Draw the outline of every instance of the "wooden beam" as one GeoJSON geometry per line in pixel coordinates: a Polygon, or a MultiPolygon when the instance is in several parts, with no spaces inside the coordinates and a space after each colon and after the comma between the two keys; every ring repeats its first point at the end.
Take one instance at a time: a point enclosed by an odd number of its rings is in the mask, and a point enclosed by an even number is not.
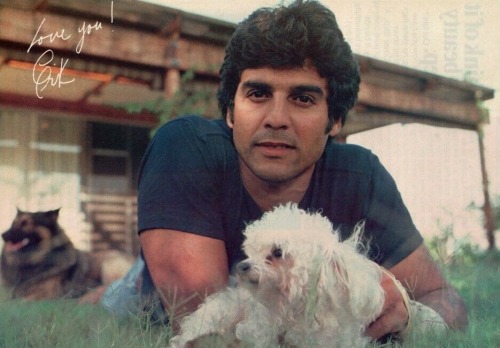
{"type": "Polygon", "coordinates": [[[341,135],[345,137],[354,134],[394,124],[409,124],[416,123],[439,127],[454,128],[468,130],[475,130],[475,124],[470,124],[446,121],[438,118],[428,117],[423,117],[416,115],[400,113],[389,112],[382,110],[371,110],[362,108],[358,111],[354,110],[349,113],[345,124],[341,131],[341,135]]]}
{"type": "Polygon", "coordinates": [[[201,73],[206,75],[219,77],[219,70],[225,55],[225,46],[216,46],[206,42],[190,40],[180,37],[179,42],[178,59],[181,70],[187,70],[192,69],[198,73],[201,73]]]}
{"type": "Polygon", "coordinates": [[[162,37],[156,34],[96,20],[89,21],[81,18],[49,13],[24,11],[17,9],[4,7],[0,9],[0,40],[14,42],[26,46],[26,54],[39,54],[40,50],[53,49],[73,55],[79,54],[113,60],[125,61],[133,63],[166,68],[177,68],[183,70],[192,69],[199,73],[216,75],[224,56],[224,47],[184,38],[178,38],[177,57],[172,57],[168,54],[171,41],[176,39],[162,37]],[[88,34],[82,35],[82,29],[88,34]],[[95,28],[89,30],[89,26],[95,28]]]}
{"type": "Polygon", "coordinates": [[[454,124],[467,124],[472,126],[477,125],[480,121],[480,114],[475,104],[471,102],[450,102],[442,99],[432,98],[428,95],[420,93],[417,91],[410,91],[384,88],[381,86],[376,86],[362,81],[358,98],[358,103],[372,107],[386,110],[397,113],[413,115],[416,119],[420,117],[424,119],[428,117],[437,118],[450,122],[450,127],[454,124]]]}
{"type": "Polygon", "coordinates": [[[105,120],[113,122],[119,122],[122,124],[128,124],[149,127],[153,127],[157,125],[157,120],[156,116],[148,112],[134,113],[130,113],[123,109],[105,105],[75,102],[46,98],[40,99],[36,97],[26,96],[9,93],[0,93],[0,106],[14,107],[17,108],[21,107],[27,109],[32,108],[41,111],[46,111],[58,113],[63,113],[67,116],[70,115],[84,117],[88,119],[92,119],[105,120]]]}
{"type": "Polygon", "coordinates": [[[89,98],[93,95],[100,94],[103,88],[117,78],[113,76],[112,80],[106,80],[100,81],[98,85],[97,86],[86,91],[84,95],[79,101],[79,103],[86,103],[88,99],[89,98]]]}

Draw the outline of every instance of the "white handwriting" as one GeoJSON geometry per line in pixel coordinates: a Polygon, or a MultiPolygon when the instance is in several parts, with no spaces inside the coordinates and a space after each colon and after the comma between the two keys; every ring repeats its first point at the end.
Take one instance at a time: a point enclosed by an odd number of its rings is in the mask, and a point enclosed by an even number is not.
{"type": "MultiPolygon", "coordinates": [[[[60,66],[56,66],[56,63],[53,63],[55,55],[53,49],[48,49],[38,57],[32,71],[33,82],[35,83],[35,88],[36,94],[39,99],[43,98],[42,93],[48,86],[60,88],[64,85],[74,82],[76,78],[69,78],[64,76],[64,70],[69,60],[61,57],[60,66]]],[[[66,33],[64,28],[51,33],[45,34],[40,33],[44,31],[45,18],[43,18],[37,30],[27,51],[28,52],[36,45],[41,46],[45,44],[52,43],[56,40],[61,40],[66,41],[72,38],[72,33],[66,33]]],[[[96,31],[102,29],[102,23],[96,20],[95,24],[88,24],[85,22],[78,28],[79,38],[75,51],[78,55],[82,51],[86,35],[89,35],[96,31]]]]}
{"type": "Polygon", "coordinates": [[[102,29],[102,23],[98,21],[93,25],[87,24],[84,21],[82,25],[78,30],[78,31],[81,35],[80,39],[76,48],[76,53],[80,53],[82,49],[85,37],[85,35],[91,34],[93,30],[96,31],[102,29]]]}
{"type": "Polygon", "coordinates": [[[40,24],[27,51],[28,52],[30,52],[31,48],[36,44],[40,45],[39,46],[43,44],[44,40],[48,39],[51,44],[55,39],[67,40],[71,38],[71,34],[66,35],[64,29],[60,30],[62,31],[57,31],[44,36],[39,36],[39,33],[42,27],[45,22],[45,17],[40,24]]]}
{"type": "Polygon", "coordinates": [[[59,88],[63,85],[71,83],[75,81],[74,77],[73,79],[63,80],[63,73],[66,65],[68,61],[68,59],[61,58],[61,63],[58,71],[54,78],[52,75],[52,68],[50,65],[54,57],[54,52],[49,49],[42,54],[38,59],[33,68],[32,74],[35,85],[36,94],[39,99],[44,98],[41,94],[49,84],[53,87],[57,87],[59,88]],[[49,55],[48,61],[41,62],[42,58],[47,55],[49,55]]]}

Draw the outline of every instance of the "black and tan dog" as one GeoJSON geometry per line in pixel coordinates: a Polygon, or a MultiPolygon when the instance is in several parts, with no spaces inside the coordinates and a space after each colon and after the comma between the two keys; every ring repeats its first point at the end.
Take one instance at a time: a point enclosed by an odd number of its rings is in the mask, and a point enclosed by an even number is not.
{"type": "Polygon", "coordinates": [[[59,209],[50,211],[30,213],[19,210],[10,228],[1,235],[4,241],[1,257],[1,273],[4,286],[11,290],[12,297],[33,300],[63,298],[80,298],[82,302],[97,302],[106,285],[124,275],[131,263],[130,258],[123,254],[116,251],[89,253],[76,249],[61,227],[58,222],[59,209]]]}

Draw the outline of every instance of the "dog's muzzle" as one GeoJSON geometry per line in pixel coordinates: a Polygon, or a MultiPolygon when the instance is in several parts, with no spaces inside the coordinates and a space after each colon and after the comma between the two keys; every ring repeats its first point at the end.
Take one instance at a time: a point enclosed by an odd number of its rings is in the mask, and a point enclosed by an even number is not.
{"type": "Polygon", "coordinates": [[[1,236],[4,242],[3,250],[7,252],[16,252],[24,250],[27,250],[29,245],[34,245],[38,243],[41,239],[39,235],[32,233],[26,233],[20,229],[12,228],[2,233],[1,236]]]}
{"type": "Polygon", "coordinates": [[[249,262],[241,261],[243,262],[238,263],[236,267],[238,273],[240,274],[244,274],[248,272],[251,268],[251,264],[249,262]]]}
{"type": "Polygon", "coordinates": [[[253,268],[251,263],[246,261],[241,261],[243,262],[239,262],[236,266],[236,272],[239,280],[240,280],[256,285],[260,282],[257,276],[251,272],[253,268]]]}

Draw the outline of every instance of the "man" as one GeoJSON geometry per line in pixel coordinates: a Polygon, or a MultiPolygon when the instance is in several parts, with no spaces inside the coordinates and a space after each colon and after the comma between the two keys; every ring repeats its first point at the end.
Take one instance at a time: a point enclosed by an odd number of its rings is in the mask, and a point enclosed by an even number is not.
{"type": "MultiPolygon", "coordinates": [[[[226,286],[232,267],[245,256],[241,253],[242,231],[247,223],[261,217],[263,213],[280,204],[294,202],[304,209],[323,212],[346,238],[357,222],[365,220],[365,238],[370,244],[370,257],[393,274],[400,282],[408,286],[414,299],[434,309],[451,328],[462,329],[468,324],[463,304],[455,291],[445,280],[431,259],[390,176],[371,152],[356,146],[335,143],[332,138],[339,133],[349,110],[355,103],[359,86],[359,71],[349,46],[345,41],[332,12],[315,1],[298,1],[286,7],[258,10],[239,25],[228,45],[221,71],[221,83],[218,98],[223,120],[209,121],[196,117],[178,118],[160,129],[146,152],[140,175],[139,194],[139,229],[144,258],[147,266],[146,279],[150,277],[161,298],[163,306],[175,325],[177,316],[195,310],[205,296],[226,286]]],[[[383,313],[366,331],[374,338],[404,331],[409,321],[408,309],[394,280],[386,275],[381,281],[387,296],[383,313]]]]}

